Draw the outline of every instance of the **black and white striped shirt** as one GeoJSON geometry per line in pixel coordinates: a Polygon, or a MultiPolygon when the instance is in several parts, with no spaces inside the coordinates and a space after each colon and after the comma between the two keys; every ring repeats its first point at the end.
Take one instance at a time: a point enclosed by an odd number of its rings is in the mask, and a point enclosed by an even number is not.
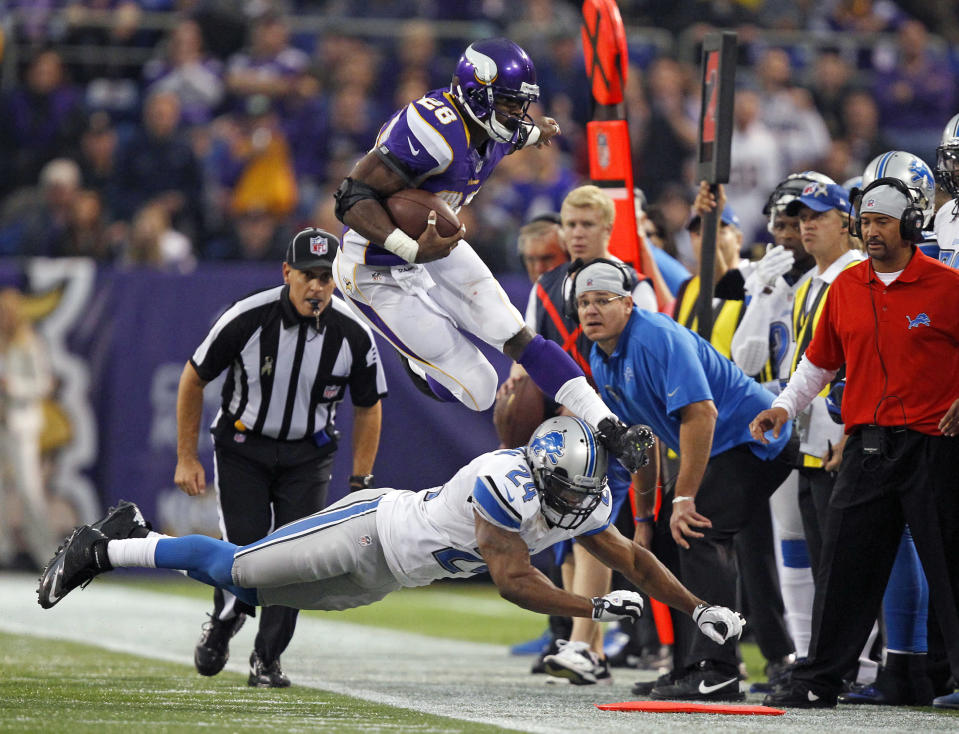
{"type": "Polygon", "coordinates": [[[225,417],[240,430],[249,431],[278,440],[296,440],[308,437],[328,426],[332,428],[337,403],[342,400],[348,385],[353,405],[369,408],[387,394],[385,376],[370,329],[336,295],[322,313],[318,332],[314,318],[305,318],[298,314],[289,299],[287,285],[281,285],[249,296],[234,303],[216,322],[190,360],[202,380],[211,381],[226,369],[231,369],[223,386],[221,407],[213,426],[225,417]]]}

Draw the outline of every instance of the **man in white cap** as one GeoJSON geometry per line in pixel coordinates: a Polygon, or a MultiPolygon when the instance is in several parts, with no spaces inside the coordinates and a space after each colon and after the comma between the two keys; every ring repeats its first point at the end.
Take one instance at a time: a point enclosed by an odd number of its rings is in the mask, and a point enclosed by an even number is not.
{"type": "MultiPolygon", "coordinates": [[[[959,273],[924,255],[914,244],[922,239],[923,212],[899,179],[879,178],[864,189],[856,217],[869,259],[841,272],[830,287],[816,330],[799,366],[771,408],[760,412],[749,425],[754,439],[765,442],[770,431],[775,438],[845,366],[847,381],[842,401],[842,418],[848,438],[826,517],[808,660],[793,670],[790,682],[765,698],[768,705],[819,708],[835,707],[843,673],[853,666],[877,614],[906,522],[915,538],[954,676],[959,674],[959,496],[953,489],[959,469],[959,319],[959,273]],[[936,381],[916,379],[934,373],[936,381]]],[[[931,701],[931,690],[915,694],[931,701]]]]}
{"type": "MultiPolygon", "coordinates": [[[[652,523],[654,487],[637,486],[637,543],[653,548],[659,557],[690,588],[700,588],[735,604],[738,573],[733,539],[788,475],[798,447],[791,441],[788,429],[767,445],[751,438],[745,422],[755,409],[771,405],[774,396],[722,355],[704,339],[667,316],[634,308],[620,265],[599,260],[578,271],[573,284],[578,317],[586,336],[595,343],[590,356],[590,367],[603,400],[622,419],[642,419],[666,445],[681,456],[675,485],[665,491],[662,511],[652,523]]],[[[648,694],[656,699],[703,700],[742,700],[735,645],[698,642],[682,619],[673,618],[676,640],[673,672],[660,678],[648,694]]]]}

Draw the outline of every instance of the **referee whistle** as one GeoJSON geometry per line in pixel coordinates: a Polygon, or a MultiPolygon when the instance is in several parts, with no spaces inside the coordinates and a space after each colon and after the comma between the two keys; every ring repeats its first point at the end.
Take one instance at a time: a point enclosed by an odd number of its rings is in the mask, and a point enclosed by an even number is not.
{"type": "Polygon", "coordinates": [[[316,330],[320,332],[320,303],[319,299],[308,299],[308,302],[311,306],[316,323],[316,330]]]}

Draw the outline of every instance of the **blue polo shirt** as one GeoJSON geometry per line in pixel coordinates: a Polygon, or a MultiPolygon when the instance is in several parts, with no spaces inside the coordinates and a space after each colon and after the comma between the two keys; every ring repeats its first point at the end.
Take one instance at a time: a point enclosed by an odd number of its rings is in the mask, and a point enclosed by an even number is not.
{"type": "Polygon", "coordinates": [[[613,353],[608,356],[594,344],[590,356],[590,364],[595,382],[605,403],[627,424],[646,423],[668,447],[679,453],[680,409],[688,404],[709,399],[713,401],[718,412],[710,457],[745,443],[757,457],[766,461],[777,456],[788,441],[792,426],[786,425],[776,440],[769,433],[770,444],[764,445],[751,438],[748,425],[758,413],[771,407],[775,397],[698,335],[663,314],[640,311],[635,307],[613,353]]]}

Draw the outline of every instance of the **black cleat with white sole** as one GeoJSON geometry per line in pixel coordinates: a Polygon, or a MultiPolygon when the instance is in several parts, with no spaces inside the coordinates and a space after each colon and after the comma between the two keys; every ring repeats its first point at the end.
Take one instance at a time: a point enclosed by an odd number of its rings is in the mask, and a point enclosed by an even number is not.
{"type": "Polygon", "coordinates": [[[108,538],[100,531],[87,524],[74,530],[47,565],[40,577],[38,591],[38,601],[41,607],[48,609],[52,607],[77,586],[86,585],[96,576],[113,568],[108,558],[107,551],[108,538]]]}
{"type": "Polygon", "coordinates": [[[650,691],[650,697],[655,700],[727,701],[743,701],[746,695],[741,691],[738,672],[726,673],[710,668],[702,662],[687,669],[685,675],[663,685],[658,685],[650,691]]]}
{"type": "Polygon", "coordinates": [[[146,521],[137,505],[125,500],[121,500],[116,506],[110,508],[105,516],[91,526],[110,539],[145,538],[153,527],[146,521]]]}

